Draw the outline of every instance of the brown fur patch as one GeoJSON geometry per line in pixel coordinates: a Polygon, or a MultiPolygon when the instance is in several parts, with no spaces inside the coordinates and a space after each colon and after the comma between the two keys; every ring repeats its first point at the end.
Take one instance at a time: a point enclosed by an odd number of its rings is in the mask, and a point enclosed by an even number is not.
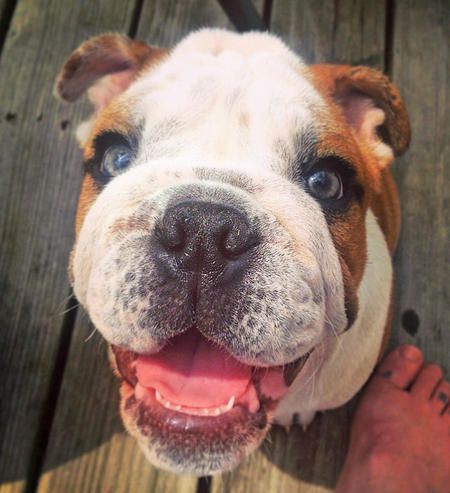
{"type": "MultiPolygon", "coordinates": [[[[357,172],[358,179],[363,182],[367,197],[364,207],[370,207],[373,211],[385,236],[390,252],[393,253],[398,240],[400,228],[400,206],[396,186],[389,168],[380,168],[375,157],[372,152],[370,147],[346,122],[341,109],[335,101],[331,92],[335,86],[331,79],[334,68],[337,67],[337,77],[341,74],[340,66],[326,65],[324,66],[314,66],[315,72],[316,86],[326,99],[332,115],[332,121],[327,122],[329,130],[321,133],[320,140],[320,152],[326,153],[331,150],[351,162],[357,172]],[[321,78],[325,67],[325,79],[321,78]]],[[[406,134],[401,144],[406,146],[409,141],[409,125],[407,121],[406,109],[399,124],[407,126],[404,130],[406,134]]],[[[398,92],[391,83],[394,91],[398,96],[398,92]]],[[[344,66],[345,71],[352,67],[344,66]]],[[[356,72],[361,76],[362,70],[356,72]]]]}
{"type": "Polygon", "coordinates": [[[78,237],[80,231],[86,215],[92,205],[100,192],[99,188],[92,176],[86,173],[83,179],[82,184],[77,210],[76,217],[76,236],[78,237]]]}
{"type": "MultiPolygon", "coordinates": [[[[342,106],[344,96],[350,91],[356,91],[372,99],[386,114],[385,126],[387,130],[388,140],[396,154],[402,153],[408,145],[410,136],[408,116],[398,91],[388,78],[378,71],[365,67],[352,67],[344,65],[316,65],[311,67],[313,83],[327,102],[328,116],[318,115],[319,121],[323,122],[319,134],[319,154],[331,154],[340,156],[350,162],[357,173],[357,178],[364,185],[365,197],[360,207],[354,205],[343,216],[330,223],[330,230],[341,261],[346,295],[346,304],[356,297],[356,291],[362,278],[366,261],[365,212],[368,206],[372,209],[384,234],[389,249],[392,255],[398,240],[400,225],[400,209],[396,187],[389,168],[381,165],[374,154],[370,145],[362,135],[346,121],[342,106]]],[[[390,320],[386,327],[383,348],[386,344],[390,327],[390,320]]]]}
{"type": "Polygon", "coordinates": [[[133,135],[137,124],[131,119],[133,102],[128,99],[125,100],[118,98],[110,103],[103,111],[101,111],[95,122],[93,129],[84,149],[84,159],[88,160],[93,158],[95,154],[95,149],[94,145],[96,137],[101,134],[107,132],[111,132],[126,136],[133,135]]]}
{"type": "Polygon", "coordinates": [[[310,67],[316,81],[320,86],[323,92],[327,93],[337,100],[342,99],[351,92],[355,91],[364,95],[373,100],[375,104],[383,110],[386,116],[385,126],[387,133],[387,140],[392,147],[396,155],[402,154],[407,149],[410,139],[410,130],[408,114],[398,90],[388,77],[378,70],[363,66],[354,67],[347,65],[319,64],[310,67]]]}

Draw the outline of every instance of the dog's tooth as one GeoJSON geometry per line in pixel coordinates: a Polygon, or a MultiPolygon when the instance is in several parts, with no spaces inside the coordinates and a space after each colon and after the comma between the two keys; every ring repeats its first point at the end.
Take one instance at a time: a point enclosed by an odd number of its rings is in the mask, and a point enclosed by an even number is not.
{"type": "Polygon", "coordinates": [[[174,405],[174,410],[178,411],[181,410],[181,405],[176,405],[175,407],[174,405]]]}
{"type": "Polygon", "coordinates": [[[155,396],[156,400],[166,408],[173,410],[176,407],[171,402],[162,396],[158,390],[155,390],[155,396]]]}
{"type": "Polygon", "coordinates": [[[234,404],[235,400],[235,396],[232,396],[229,400],[227,404],[224,409],[224,412],[231,410],[234,404]]]}

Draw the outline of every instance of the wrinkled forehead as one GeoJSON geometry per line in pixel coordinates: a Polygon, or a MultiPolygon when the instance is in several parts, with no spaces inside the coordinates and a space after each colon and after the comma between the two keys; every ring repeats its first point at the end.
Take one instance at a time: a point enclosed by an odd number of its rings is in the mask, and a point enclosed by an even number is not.
{"type": "Polygon", "coordinates": [[[165,157],[210,162],[227,167],[247,161],[258,161],[260,168],[286,166],[287,157],[295,155],[301,149],[310,151],[317,139],[317,125],[326,104],[310,80],[307,67],[279,40],[271,36],[253,33],[243,36],[230,33],[214,37],[213,33],[206,33],[207,41],[197,33],[185,40],[159,65],[142,72],[139,78],[119,100],[127,119],[131,117],[140,129],[141,146],[148,158],[155,159],[165,157]]]}

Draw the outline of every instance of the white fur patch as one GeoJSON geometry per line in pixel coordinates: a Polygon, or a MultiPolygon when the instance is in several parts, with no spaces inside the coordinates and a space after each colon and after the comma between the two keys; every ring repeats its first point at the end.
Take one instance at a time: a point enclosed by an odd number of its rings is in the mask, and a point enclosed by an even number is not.
{"type": "Polygon", "coordinates": [[[276,413],[276,422],[286,426],[291,424],[293,414],[297,412],[304,427],[312,420],[316,412],[341,406],[351,399],[360,389],[367,380],[374,368],[379,354],[384,333],[391,296],[392,276],[392,266],[388,248],[383,234],[372,211],[368,210],[366,217],[367,245],[367,261],[363,278],[358,291],[359,307],[358,317],[350,330],[336,337],[327,339],[314,351],[304,367],[291,386],[289,393],[280,403],[276,413]]]}
{"type": "Polygon", "coordinates": [[[248,172],[248,168],[242,169],[242,163],[255,163],[257,172],[272,168],[279,159],[276,149],[282,145],[294,154],[297,137],[313,127],[313,110],[324,105],[322,98],[304,75],[306,67],[280,40],[268,34],[252,33],[240,35],[220,30],[204,30],[190,36],[180,43],[166,60],[145,74],[127,90],[123,97],[134,102],[135,119],[145,121],[143,137],[145,143],[140,160],[145,161],[162,157],[172,158],[183,157],[184,161],[202,166],[204,161],[214,162],[216,169],[223,165],[248,172]]]}

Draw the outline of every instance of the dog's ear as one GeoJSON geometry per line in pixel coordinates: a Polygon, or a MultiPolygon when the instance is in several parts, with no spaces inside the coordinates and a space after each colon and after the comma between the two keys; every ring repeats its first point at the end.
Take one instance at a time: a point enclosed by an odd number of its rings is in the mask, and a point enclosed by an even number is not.
{"type": "Polygon", "coordinates": [[[58,76],[55,87],[55,94],[66,101],[72,102],[77,99],[86,91],[95,111],[92,117],[78,126],[76,133],[79,143],[83,146],[86,142],[93,127],[97,114],[130,85],[138,74],[140,69],[160,60],[167,54],[166,50],[156,47],[152,47],[141,41],[132,40],[125,36],[118,34],[105,34],[90,39],[81,44],[70,56],[65,63],[58,76]]]}
{"type": "Polygon", "coordinates": [[[390,164],[395,156],[402,154],[408,146],[410,138],[410,131],[409,120],[407,112],[398,90],[388,77],[378,70],[363,66],[354,67],[346,65],[318,64],[310,67],[317,82],[341,107],[346,120],[371,149],[382,168],[390,164]]]}
{"type": "Polygon", "coordinates": [[[141,41],[132,40],[125,36],[118,34],[105,34],[90,39],[81,44],[70,56],[65,63],[58,76],[55,87],[56,94],[64,100],[71,102],[76,101],[87,89],[89,98],[97,112],[104,107],[116,96],[125,90],[135,78],[140,68],[149,61],[160,59],[167,51],[156,47],[152,47],[141,41]]]}

